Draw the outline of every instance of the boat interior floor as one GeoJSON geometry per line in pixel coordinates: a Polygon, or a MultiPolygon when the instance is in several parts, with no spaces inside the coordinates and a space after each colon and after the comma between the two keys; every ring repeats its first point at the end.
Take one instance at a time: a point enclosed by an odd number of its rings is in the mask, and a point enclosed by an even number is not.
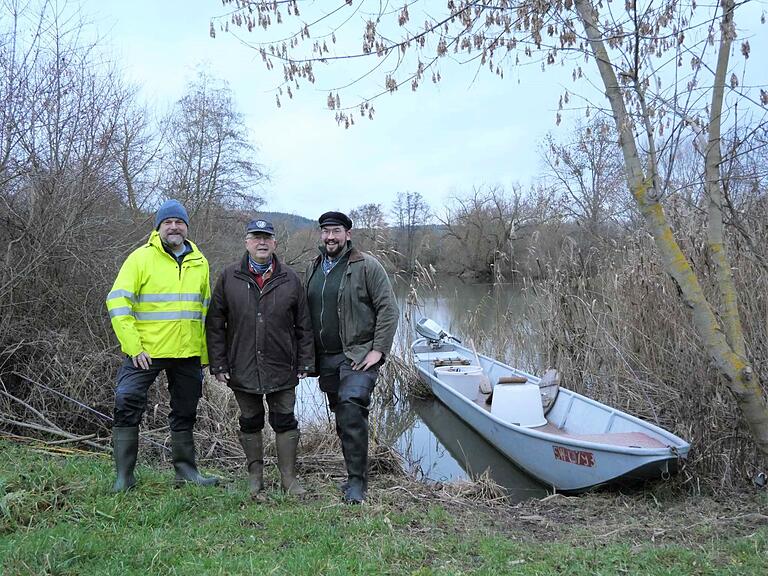
{"type": "MultiPolygon", "coordinates": [[[[613,432],[594,434],[574,434],[558,427],[549,421],[544,425],[530,429],[541,432],[564,437],[571,439],[618,446],[642,448],[665,448],[667,445],[652,437],[642,432],[613,432]]],[[[475,404],[490,412],[491,406],[487,403],[488,395],[479,391],[473,400],[475,404]]]]}

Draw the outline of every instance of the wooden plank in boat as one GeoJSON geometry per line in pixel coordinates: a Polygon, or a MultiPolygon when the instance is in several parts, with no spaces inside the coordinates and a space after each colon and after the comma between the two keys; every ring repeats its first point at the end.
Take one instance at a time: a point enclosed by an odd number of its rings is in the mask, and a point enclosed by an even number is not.
{"type": "Polygon", "coordinates": [[[449,361],[458,361],[464,359],[455,352],[431,352],[421,352],[414,354],[419,362],[449,361]]]}
{"type": "Polygon", "coordinates": [[[462,365],[467,366],[471,364],[469,360],[464,358],[450,358],[448,359],[438,359],[433,361],[434,367],[451,366],[457,366],[462,365]]]}
{"type": "Polygon", "coordinates": [[[619,432],[595,434],[572,434],[549,423],[535,430],[572,439],[587,441],[597,443],[627,447],[650,448],[662,448],[667,445],[643,432],[619,432]]]}

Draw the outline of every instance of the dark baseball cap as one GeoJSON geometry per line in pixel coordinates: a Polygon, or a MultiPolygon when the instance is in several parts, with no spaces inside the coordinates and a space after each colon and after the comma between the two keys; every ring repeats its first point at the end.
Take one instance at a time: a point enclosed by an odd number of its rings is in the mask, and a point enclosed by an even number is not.
{"type": "Polygon", "coordinates": [[[246,228],[246,234],[255,233],[262,233],[269,234],[275,236],[275,231],[272,223],[268,221],[261,219],[254,219],[249,222],[246,228]]]}

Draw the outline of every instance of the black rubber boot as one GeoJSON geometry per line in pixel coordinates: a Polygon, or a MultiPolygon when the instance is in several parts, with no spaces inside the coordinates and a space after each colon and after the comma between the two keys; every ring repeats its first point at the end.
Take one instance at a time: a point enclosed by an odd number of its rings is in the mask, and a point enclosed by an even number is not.
{"type": "Polygon", "coordinates": [[[253,433],[245,433],[241,431],[238,435],[246,457],[246,464],[249,476],[249,489],[251,496],[256,496],[259,492],[263,490],[263,439],[261,431],[253,433]]]}
{"type": "Polygon", "coordinates": [[[283,491],[291,495],[296,496],[304,495],[306,491],[296,477],[295,471],[299,438],[299,432],[296,428],[288,431],[276,434],[275,438],[278,466],[281,476],[281,484],[283,491]]]}
{"type": "Polygon", "coordinates": [[[342,449],[344,456],[348,477],[343,496],[344,501],[353,504],[360,504],[365,500],[368,484],[368,410],[350,402],[343,402],[338,405],[336,412],[336,422],[341,434],[342,449]]]}
{"type": "Polygon", "coordinates": [[[175,481],[177,485],[188,483],[194,483],[199,485],[208,486],[216,485],[219,479],[216,477],[207,477],[200,474],[196,466],[195,459],[195,448],[192,430],[188,431],[171,431],[172,453],[173,462],[176,473],[175,481]]]}
{"type": "MultiPolygon", "coordinates": [[[[339,417],[335,416],[335,420],[336,422],[335,427],[336,433],[341,443],[342,431],[339,426],[338,422],[338,418],[339,417]]],[[[346,491],[349,486],[348,481],[344,480],[343,482],[339,483],[338,487],[342,493],[346,492],[346,491]]],[[[342,452],[346,465],[346,456],[344,450],[344,445],[342,442],[341,444],[342,452]]]]}
{"type": "Polygon", "coordinates": [[[137,459],[138,447],[138,426],[134,427],[114,427],[112,431],[113,455],[117,477],[113,487],[113,492],[121,492],[126,491],[134,487],[136,483],[134,472],[137,459]]]}

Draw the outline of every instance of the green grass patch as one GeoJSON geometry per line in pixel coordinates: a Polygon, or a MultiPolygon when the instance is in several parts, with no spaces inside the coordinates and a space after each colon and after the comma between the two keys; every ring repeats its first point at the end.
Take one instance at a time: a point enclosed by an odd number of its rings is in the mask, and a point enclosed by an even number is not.
{"type": "MultiPolygon", "coordinates": [[[[583,526],[579,541],[534,537],[514,517],[521,512],[510,506],[491,508],[467,501],[447,502],[401,491],[380,489],[365,506],[342,505],[336,486],[310,483],[311,496],[301,501],[269,490],[261,502],[250,501],[244,478],[236,478],[217,488],[172,487],[170,469],[139,468],[139,486],[127,494],[111,495],[112,465],[109,458],[83,455],[60,456],[0,440],[0,573],[7,575],[158,575],[257,574],[292,575],[407,574],[426,576],[464,574],[586,574],[763,574],[768,554],[765,528],[728,538],[721,534],[691,547],[690,543],[630,544],[617,540],[594,542],[590,532],[595,526],[583,526]]],[[[378,491],[375,478],[371,491],[378,491]]]]}

